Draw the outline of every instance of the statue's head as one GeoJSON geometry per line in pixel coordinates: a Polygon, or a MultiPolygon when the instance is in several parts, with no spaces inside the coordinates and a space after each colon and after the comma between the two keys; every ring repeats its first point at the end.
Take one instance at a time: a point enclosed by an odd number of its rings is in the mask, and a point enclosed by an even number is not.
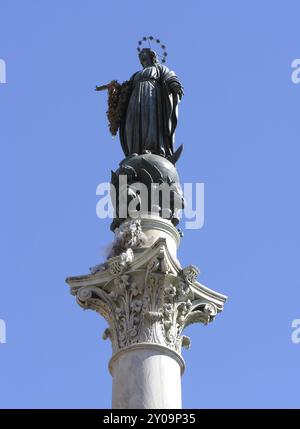
{"type": "Polygon", "coordinates": [[[158,63],[157,55],[154,51],[149,48],[145,48],[141,50],[139,54],[139,59],[143,68],[149,67],[154,65],[158,63]]]}

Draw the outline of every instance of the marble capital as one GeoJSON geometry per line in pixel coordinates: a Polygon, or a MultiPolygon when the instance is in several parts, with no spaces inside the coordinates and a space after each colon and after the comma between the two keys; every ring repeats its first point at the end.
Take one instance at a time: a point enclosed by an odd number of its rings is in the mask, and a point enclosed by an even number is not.
{"type": "Polygon", "coordinates": [[[103,338],[108,338],[112,341],[113,355],[131,346],[146,343],[160,345],[169,349],[180,355],[182,347],[189,348],[191,340],[183,334],[183,330],[191,324],[196,323],[208,324],[221,312],[226,299],[224,295],[207,288],[197,281],[199,270],[193,265],[182,268],[176,256],[176,251],[179,241],[177,230],[169,223],[146,220],[146,227],[140,229],[146,231],[146,240],[135,241],[139,245],[124,246],[120,254],[109,258],[98,270],[92,270],[91,274],[66,278],[72,293],[82,308],[95,310],[108,321],[108,328],[104,331],[103,338]],[[155,224],[154,233],[149,232],[149,225],[155,224]],[[174,242],[170,245],[170,236],[174,242]],[[158,232],[160,225],[161,233],[158,232]]]}

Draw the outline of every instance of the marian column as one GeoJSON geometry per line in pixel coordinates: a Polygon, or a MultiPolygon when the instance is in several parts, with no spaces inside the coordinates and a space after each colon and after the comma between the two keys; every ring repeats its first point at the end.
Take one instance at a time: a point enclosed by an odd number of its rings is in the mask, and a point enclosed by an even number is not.
{"type": "MultiPolygon", "coordinates": [[[[184,361],[181,354],[182,347],[189,348],[190,339],[181,332],[192,323],[209,324],[223,308],[227,297],[204,286],[197,281],[198,269],[192,265],[182,268],[177,258],[177,251],[182,234],[176,227],[179,221],[179,211],[184,208],[184,201],[175,164],[181,153],[182,147],[173,153],[174,132],[177,122],[177,106],[183,94],[183,89],[176,75],[159,62],[154,50],[139,48],[139,56],[143,69],[121,85],[114,81],[96,90],[109,89],[109,107],[108,116],[112,133],[119,132],[122,147],[126,156],[111,177],[111,195],[115,213],[111,226],[114,236],[111,251],[106,261],[92,269],[90,274],[66,278],[72,293],[82,308],[95,310],[108,321],[108,326],[103,335],[103,339],[110,338],[112,345],[112,357],[109,363],[109,369],[113,379],[112,407],[124,409],[181,409],[181,377],[184,371],[184,361]]],[[[139,46],[146,40],[157,42],[164,51],[165,46],[151,36],[139,42],[139,46]]]]}

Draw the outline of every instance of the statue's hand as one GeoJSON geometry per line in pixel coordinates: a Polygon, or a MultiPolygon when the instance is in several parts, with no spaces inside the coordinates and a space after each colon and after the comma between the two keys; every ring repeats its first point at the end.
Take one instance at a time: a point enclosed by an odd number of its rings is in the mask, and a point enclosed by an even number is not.
{"type": "Polygon", "coordinates": [[[179,99],[181,100],[184,94],[183,89],[179,87],[178,87],[173,91],[177,96],[178,94],[179,99]]]}
{"type": "Polygon", "coordinates": [[[182,97],[184,94],[183,88],[179,85],[172,85],[171,89],[170,87],[172,94],[173,92],[173,94],[178,96],[181,101],[182,97]]]}
{"type": "Polygon", "coordinates": [[[178,93],[179,99],[181,100],[184,94],[183,88],[181,87],[180,87],[177,93],[178,93]]]}

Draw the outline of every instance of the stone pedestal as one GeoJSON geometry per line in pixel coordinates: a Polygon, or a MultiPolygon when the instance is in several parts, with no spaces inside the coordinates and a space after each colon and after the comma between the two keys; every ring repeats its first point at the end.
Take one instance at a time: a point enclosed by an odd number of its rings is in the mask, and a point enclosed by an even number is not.
{"type": "Polygon", "coordinates": [[[113,379],[113,408],[181,408],[181,375],[184,369],[184,362],[181,356],[182,347],[188,348],[191,340],[182,333],[183,329],[193,323],[209,324],[223,308],[227,297],[205,287],[196,280],[199,271],[195,266],[181,267],[176,255],[176,251],[181,237],[170,221],[151,215],[146,215],[137,220],[129,219],[122,224],[122,231],[116,230],[116,237],[111,254],[107,261],[91,270],[91,274],[68,278],[67,282],[81,307],[95,310],[107,320],[109,326],[102,335],[104,339],[111,338],[113,353],[109,366],[113,379]]]}

